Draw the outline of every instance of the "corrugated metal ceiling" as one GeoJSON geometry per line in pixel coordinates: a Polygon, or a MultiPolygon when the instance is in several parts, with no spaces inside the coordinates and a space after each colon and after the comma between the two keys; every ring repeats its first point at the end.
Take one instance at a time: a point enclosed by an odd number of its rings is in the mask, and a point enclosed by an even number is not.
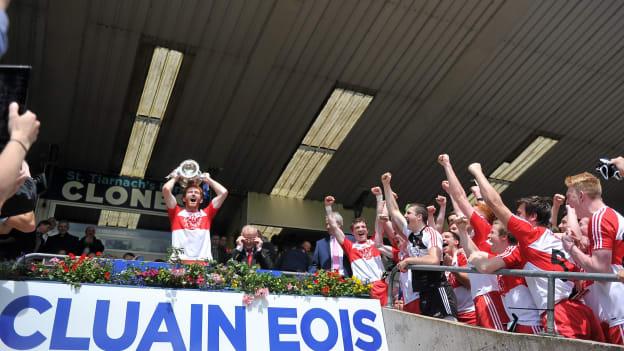
{"type": "MultiPolygon", "coordinates": [[[[535,133],[545,133],[562,138],[559,144],[504,193],[507,199],[530,193],[549,195],[562,189],[563,176],[593,167],[599,156],[621,154],[624,149],[619,134],[623,129],[624,89],[623,79],[624,5],[621,1],[588,1],[468,0],[462,1],[292,0],[138,1],[110,0],[22,0],[11,4],[10,50],[2,62],[34,65],[30,105],[44,121],[39,142],[30,156],[35,167],[47,159],[49,145],[59,145],[59,166],[118,174],[153,45],[160,45],[185,52],[184,63],[146,175],[154,179],[164,176],[183,159],[192,158],[217,173],[217,178],[236,193],[269,192],[335,85],[344,84],[375,93],[375,99],[314,186],[308,197],[316,200],[331,192],[340,200],[351,204],[388,169],[395,173],[395,185],[403,200],[429,201],[438,192],[443,173],[435,163],[438,152],[450,152],[462,179],[467,181],[466,164],[480,160],[490,172],[535,133]]],[[[606,185],[607,197],[614,205],[624,200],[615,183],[606,185]]]]}

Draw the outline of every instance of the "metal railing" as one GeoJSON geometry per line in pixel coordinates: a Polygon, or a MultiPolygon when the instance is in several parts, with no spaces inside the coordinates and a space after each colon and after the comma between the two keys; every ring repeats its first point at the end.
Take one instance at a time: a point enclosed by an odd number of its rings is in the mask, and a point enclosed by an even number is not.
{"type": "MultiPolygon", "coordinates": [[[[552,335],[556,335],[554,328],[555,284],[556,279],[584,280],[601,281],[618,281],[617,274],[574,272],[541,271],[531,270],[503,269],[490,273],[481,273],[474,268],[444,266],[422,265],[411,265],[406,268],[412,270],[428,271],[466,273],[504,275],[527,277],[532,277],[545,278],[548,280],[547,303],[547,318],[546,333],[552,335]]],[[[389,274],[388,299],[387,308],[393,308],[394,304],[393,297],[393,292],[395,276],[399,271],[396,265],[389,274]]]]}

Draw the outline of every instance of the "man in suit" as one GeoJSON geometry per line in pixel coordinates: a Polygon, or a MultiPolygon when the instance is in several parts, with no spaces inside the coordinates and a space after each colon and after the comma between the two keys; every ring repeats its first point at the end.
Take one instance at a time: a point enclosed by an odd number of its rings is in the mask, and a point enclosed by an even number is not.
{"type": "Polygon", "coordinates": [[[236,261],[246,263],[250,266],[257,264],[263,269],[273,269],[273,262],[269,250],[263,247],[263,241],[258,235],[258,229],[251,225],[246,225],[241,229],[241,234],[236,241],[236,247],[232,252],[232,259],[236,261]]]}
{"type": "MultiPolygon", "coordinates": [[[[350,277],[352,275],[352,271],[349,259],[334,236],[328,234],[326,237],[317,241],[311,264],[309,271],[312,273],[319,269],[330,270],[337,270],[341,275],[350,277]]],[[[337,211],[333,214],[341,230],[343,226],[343,218],[337,211]]],[[[351,234],[347,234],[346,237],[353,242],[355,242],[355,238],[351,234]]],[[[329,225],[326,217],[326,228],[329,229],[329,225]]]]}

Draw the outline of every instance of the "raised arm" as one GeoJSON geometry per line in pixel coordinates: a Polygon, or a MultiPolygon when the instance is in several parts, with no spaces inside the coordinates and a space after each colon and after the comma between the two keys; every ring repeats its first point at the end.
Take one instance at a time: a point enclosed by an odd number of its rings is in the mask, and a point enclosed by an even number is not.
{"type": "Polygon", "coordinates": [[[458,230],[458,235],[460,238],[460,244],[464,251],[468,258],[472,253],[480,251],[477,246],[470,237],[467,231],[468,219],[462,216],[457,218],[456,222],[458,230]]]}
{"type": "Polygon", "coordinates": [[[175,185],[179,178],[178,176],[172,176],[163,186],[162,191],[163,197],[165,201],[165,203],[168,209],[172,209],[176,207],[177,206],[177,202],[175,197],[173,194],[173,189],[175,185]]]}
{"type": "Polygon", "coordinates": [[[383,200],[383,196],[382,191],[380,187],[374,187],[370,190],[376,198],[376,207],[375,228],[375,232],[374,239],[375,245],[382,255],[387,257],[392,258],[392,247],[389,247],[383,244],[383,239],[384,227],[382,222],[388,222],[388,219],[381,219],[384,215],[385,202],[383,200]]]}
{"type": "Polygon", "coordinates": [[[433,228],[435,228],[435,213],[436,209],[435,206],[431,205],[430,205],[426,207],[426,209],[428,213],[427,225],[433,228]]]}
{"type": "Polygon", "coordinates": [[[220,208],[223,203],[228,195],[228,190],[222,185],[215,180],[211,178],[208,173],[204,173],[202,176],[203,181],[211,188],[215,191],[216,195],[211,201],[215,208],[220,208]]]}
{"type": "Polygon", "coordinates": [[[11,103],[9,107],[8,126],[10,134],[10,139],[0,154],[0,206],[18,190],[21,181],[23,184],[23,179],[20,179],[20,172],[22,165],[27,153],[31,146],[36,140],[39,130],[40,123],[37,119],[36,115],[29,111],[19,116],[17,103],[11,103]]]}
{"type": "Polygon", "coordinates": [[[507,227],[509,220],[513,214],[504,204],[501,197],[489,182],[483,172],[480,163],[474,163],[468,166],[469,172],[474,176],[480,189],[485,202],[491,208],[498,220],[500,220],[505,227],[507,227]]]}
{"type": "MultiPolygon", "coordinates": [[[[453,210],[453,211],[456,215],[460,217],[464,215],[463,214],[458,205],[456,201],[452,196],[451,198],[451,202],[453,210]]],[[[450,186],[448,180],[442,180],[441,185],[442,189],[448,194],[450,193],[450,186]]]]}
{"type": "Polygon", "coordinates": [[[328,222],[330,228],[329,229],[330,234],[335,236],[338,243],[342,245],[345,239],[345,235],[341,228],[339,227],[334,215],[333,206],[335,202],[335,198],[332,196],[326,196],[324,200],[325,209],[328,222]]]}
{"type": "Polygon", "coordinates": [[[464,190],[452,167],[449,156],[446,154],[442,154],[438,156],[438,163],[442,166],[444,170],[449,184],[448,193],[454,203],[463,214],[465,216],[469,218],[471,217],[474,210],[468,199],[464,190]]]}
{"type": "Polygon", "coordinates": [[[555,194],[553,197],[551,211],[551,217],[550,221],[551,229],[555,230],[558,226],[558,217],[560,208],[565,202],[565,196],[560,194],[555,194]]]}
{"type": "Polygon", "coordinates": [[[436,198],[436,202],[437,202],[439,206],[439,210],[438,215],[435,222],[435,227],[438,232],[442,233],[444,230],[444,225],[446,214],[446,208],[447,200],[445,196],[439,195],[436,198]]]}
{"type": "Polygon", "coordinates": [[[387,209],[393,223],[399,228],[405,228],[407,225],[405,218],[400,210],[397,202],[393,195],[393,192],[391,186],[391,173],[387,172],[382,175],[381,179],[383,186],[386,202],[387,209]]]}

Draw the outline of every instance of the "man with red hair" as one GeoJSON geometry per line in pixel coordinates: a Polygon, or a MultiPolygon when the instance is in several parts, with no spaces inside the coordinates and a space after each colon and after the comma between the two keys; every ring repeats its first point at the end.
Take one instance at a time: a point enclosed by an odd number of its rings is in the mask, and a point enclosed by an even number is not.
{"type": "Polygon", "coordinates": [[[183,191],[182,200],[185,208],[179,206],[173,193],[173,188],[180,176],[173,176],[164,185],[162,191],[171,224],[172,236],[172,248],[183,251],[178,253],[180,260],[193,262],[197,261],[212,260],[210,230],[212,220],[228,195],[227,189],[212,178],[205,172],[202,176],[202,181],[215,191],[216,195],[204,209],[199,209],[204,197],[202,186],[195,184],[190,184],[183,191]]]}
{"type": "MultiPolygon", "coordinates": [[[[497,191],[489,182],[479,163],[473,163],[468,168],[469,172],[474,176],[480,188],[485,202],[493,211],[498,219],[517,240],[519,253],[524,262],[524,269],[540,271],[568,271],[575,270],[575,266],[569,261],[569,256],[564,250],[562,243],[547,226],[549,226],[551,206],[547,199],[537,196],[533,196],[520,199],[517,203],[516,216],[506,207],[497,191]]],[[[564,337],[600,341],[605,340],[600,324],[590,309],[580,302],[569,299],[574,285],[571,281],[555,279],[555,299],[554,316],[555,331],[564,337]]],[[[548,282],[546,278],[526,277],[525,280],[537,308],[543,311],[547,309],[548,282]]],[[[546,327],[546,312],[542,316],[542,326],[546,327]]]]}
{"type": "MultiPolygon", "coordinates": [[[[564,182],[568,188],[566,194],[567,202],[580,218],[586,217],[590,218],[587,232],[589,240],[588,253],[583,252],[569,232],[563,235],[563,242],[564,248],[581,268],[587,272],[604,273],[616,273],[623,268],[624,262],[624,217],[619,213],[605,204],[602,200],[602,189],[599,179],[590,173],[585,172],[577,175],[567,177],[564,182]]],[[[601,295],[601,303],[609,305],[606,309],[609,328],[607,337],[610,342],[615,344],[624,345],[624,284],[620,282],[594,282],[597,288],[592,291],[601,295]]]]}

